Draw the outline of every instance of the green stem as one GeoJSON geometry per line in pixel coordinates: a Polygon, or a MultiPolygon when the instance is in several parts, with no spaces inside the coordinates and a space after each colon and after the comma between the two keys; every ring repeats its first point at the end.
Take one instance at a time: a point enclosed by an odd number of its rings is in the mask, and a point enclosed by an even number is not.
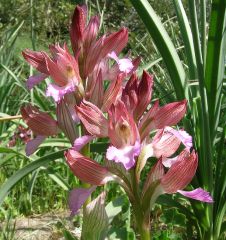
{"type": "Polygon", "coordinates": [[[133,194],[134,196],[134,200],[131,204],[133,209],[134,215],[136,222],[137,229],[140,235],[140,240],[149,240],[151,239],[150,230],[150,216],[149,209],[143,209],[141,198],[139,191],[139,179],[137,179],[135,169],[132,169],[131,174],[133,194]]]}
{"type": "Polygon", "coordinates": [[[134,215],[136,221],[136,225],[138,232],[140,236],[140,240],[150,240],[151,238],[150,231],[150,227],[149,214],[147,215],[145,215],[141,205],[140,202],[135,202],[137,203],[132,204],[134,215]]]}
{"type": "MultiPolygon", "coordinates": [[[[89,143],[85,145],[81,150],[82,155],[87,156],[85,157],[90,157],[90,145],[89,143]]],[[[89,188],[92,186],[88,183],[82,182],[81,185],[83,188],[89,188]]],[[[83,205],[83,210],[86,208],[87,204],[91,202],[91,196],[90,196],[83,205]]]]}

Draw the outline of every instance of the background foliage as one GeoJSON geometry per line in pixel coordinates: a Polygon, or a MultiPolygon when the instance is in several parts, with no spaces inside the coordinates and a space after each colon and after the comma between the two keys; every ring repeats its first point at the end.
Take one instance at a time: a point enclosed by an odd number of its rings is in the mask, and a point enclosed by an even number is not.
{"type": "MultiPolygon", "coordinates": [[[[47,50],[49,44],[56,42],[69,42],[68,28],[75,5],[82,1],[26,0],[9,0],[0,2],[0,117],[14,116],[19,115],[19,107],[26,102],[32,102],[43,110],[51,112],[54,108],[54,104],[51,100],[47,100],[43,97],[45,93],[43,85],[29,93],[26,89],[24,84],[27,78],[34,70],[25,63],[21,55],[21,51],[26,48],[37,50],[47,50]]],[[[9,196],[4,200],[0,213],[0,218],[5,221],[9,218],[9,208],[11,218],[20,215],[29,215],[33,213],[41,213],[59,209],[66,209],[68,190],[79,184],[66,165],[62,156],[62,149],[69,146],[61,134],[58,139],[47,139],[35,156],[27,158],[24,153],[24,139],[21,135],[20,126],[27,127],[19,118],[9,121],[0,121],[0,185],[11,179],[9,196]],[[15,173],[17,174],[17,178],[9,178],[15,173]],[[17,172],[20,168],[24,171],[17,172]],[[21,182],[17,183],[22,178],[21,182]]],[[[160,55],[161,48],[155,44],[129,0],[122,1],[100,0],[87,0],[90,15],[97,14],[101,15],[101,33],[117,30],[121,26],[129,27],[129,43],[124,53],[131,51],[132,55],[142,57],[141,69],[147,69],[155,75],[155,93],[154,98],[160,98],[160,104],[176,100],[178,96],[171,74],[167,70],[167,65],[164,56],[160,55]]],[[[162,23],[172,42],[181,61],[189,86],[193,91],[190,100],[191,110],[188,114],[187,119],[192,120],[192,132],[196,134],[196,141],[197,147],[204,143],[201,134],[203,132],[201,114],[202,106],[196,87],[199,83],[196,73],[191,77],[191,70],[183,33],[174,3],[179,2],[163,0],[159,1],[148,0],[152,7],[160,17],[162,23]]],[[[167,200],[172,202],[172,207],[168,207],[164,199],[158,200],[162,205],[156,205],[153,218],[154,239],[190,239],[186,231],[191,230],[193,237],[197,236],[197,230],[188,228],[190,223],[185,218],[185,212],[177,210],[173,200],[181,201],[176,196],[167,200]]],[[[127,201],[123,199],[120,209],[120,214],[113,218],[112,228],[109,232],[112,240],[117,235],[124,239],[134,235],[130,227],[130,209],[127,201]]],[[[222,86],[222,100],[219,125],[217,127],[218,132],[210,143],[216,147],[212,153],[215,159],[219,157],[225,159],[225,132],[225,85],[222,86]]],[[[123,194],[113,183],[109,188],[108,202],[123,194]]],[[[206,8],[206,18],[207,30],[209,26],[210,12],[211,7],[208,0],[206,8]]],[[[184,5],[185,12],[188,16],[192,6],[188,6],[188,1],[181,1],[184,5]]],[[[0,203],[8,193],[8,189],[0,189],[0,203]]],[[[212,165],[203,167],[216,169],[216,160],[212,165]]],[[[182,200],[180,205],[188,207],[188,203],[182,200]]],[[[184,125],[186,128],[191,122],[185,120],[184,125]]],[[[198,205],[193,204],[193,209],[199,209],[198,205]]],[[[199,153],[203,155],[204,149],[199,149],[199,153]]],[[[219,198],[225,191],[216,196],[219,198]]],[[[226,166],[221,163],[220,168],[226,166]]],[[[225,178],[221,179],[225,185],[225,178]]],[[[202,173],[198,172],[198,177],[202,173]]]]}

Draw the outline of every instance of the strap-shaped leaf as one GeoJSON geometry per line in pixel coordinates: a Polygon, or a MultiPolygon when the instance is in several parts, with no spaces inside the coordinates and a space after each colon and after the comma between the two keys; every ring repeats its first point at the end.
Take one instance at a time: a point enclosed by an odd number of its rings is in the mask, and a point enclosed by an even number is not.
{"type": "Polygon", "coordinates": [[[219,119],[219,114],[220,108],[219,103],[220,99],[220,95],[222,87],[224,74],[224,60],[226,52],[226,35],[225,31],[226,23],[226,1],[222,0],[213,0],[212,4],[211,19],[210,21],[209,32],[207,50],[206,64],[205,75],[205,83],[207,91],[209,109],[210,125],[212,129],[212,136],[214,136],[214,131],[216,131],[219,119]]]}
{"type": "Polygon", "coordinates": [[[187,63],[188,61],[190,79],[193,80],[197,79],[196,65],[196,61],[194,49],[193,38],[191,30],[189,23],[189,21],[184,8],[181,0],[173,0],[174,6],[177,16],[178,22],[180,27],[181,33],[183,40],[187,57],[187,63]]]}
{"type": "Polygon", "coordinates": [[[171,78],[178,99],[181,100],[185,98],[186,76],[185,72],[176,50],[169,36],[159,18],[147,0],[130,0],[140,17],[144,23],[153,40],[159,51],[165,63],[171,78]]]}

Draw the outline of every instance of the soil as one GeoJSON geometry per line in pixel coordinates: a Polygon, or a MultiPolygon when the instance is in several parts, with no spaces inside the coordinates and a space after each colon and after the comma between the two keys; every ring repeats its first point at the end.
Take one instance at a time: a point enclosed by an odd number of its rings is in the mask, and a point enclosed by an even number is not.
{"type": "MultiPolygon", "coordinates": [[[[27,217],[22,217],[11,221],[12,227],[11,225],[11,229],[15,223],[14,238],[12,239],[19,240],[61,240],[65,239],[62,233],[62,229],[66,229],[71,231],[70,232],[74,235],[78,237],[79,233],[75,231],[71,220],[69,217],[70,213],[65,211],[63,212],[58,212],[50,213],[42,215],[34,215],[27,217]]],[[[3,222],[0,226],[4,227],[5,222],[4,224],[3,222]]]]}

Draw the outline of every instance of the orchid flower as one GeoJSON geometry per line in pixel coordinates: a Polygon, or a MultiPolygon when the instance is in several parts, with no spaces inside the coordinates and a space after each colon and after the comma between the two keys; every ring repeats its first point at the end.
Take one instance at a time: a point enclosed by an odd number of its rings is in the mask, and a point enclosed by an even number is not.
{"type": "Polygon", "coordinates": [[[44,141],[46,137],[56,135],[60,132],[60,130],[56,121],[46,113],[39,111],[39,109],[29,104],[27,106],[23,107],[21,107],[21,111],[22,117],[23,119],[36,136],[34,139],[29,141],[26,146],[26,155],[30,155],[35,152],[39,145],[44,141]]]}
{"type": "Polygon", "coordinates": [[[84,91],[81,83],[81,79],[79,73],[78,64],[76,59],[70,54],[66,44],[62,47],[58,44],[50,46],[51,57],[50,58],[46,52],[36,52],[29,50],[23,51],[23,55],[26,60],[35,68],[43,74],[36,77],[32,77],[28,79],[27,84],[28,88],[30,89],[39,82],[45,78],[43,77],[41,80],[40,76],[44,76],[46,77],[49,75],[54,80],[54,84],[49,84],[47,89],[46,96],[52,96],[56,102],[60,101],[65,94],[72,92],[76,90],[80,91],[82,95],[84,91]]]}
{"type": "MultiPolygon", "coordinates": [[[[81,206],[97,187],[104,185],[110,181],[115,181],[123,187],[130,201],[139,226],[148,233],[150,226],[150,209],[161,194],[171,194],[178,193],[186,197],[209,203],[213,202],[210,194],[201,188],[185,191],[194,176],[198,165],[198,156],[193,148],[192,138],[185,130],[175,127],[186,114],[187,100],[172,102],[160,107],[159,100],[151,102],[154,82],[154,77],[145,71],[140,79],[135,72],[140,62],[140,57],[133,59],[121,56],[121,52],[128,42],[128,31],[124,27],[118,31],[98,37],[100,21],[98,16],[93,16],[87,22],[87,7],[83,5],[75,8],[70,28],[70,36],[73,56],[66,45],[61,46],[57,44],[49,46],[50,55],[43,51],[24,50],[23,55],[26,61],[38,71],[38,75],[29,77],[26,84],[29,90],[42,81],[47,77],[51,77],[54,82],[47,86],[46,96],[50,96],[55,100],[57,121],[47,114],[30,105],[21,108],[22,118],[37,137],[27,143],[26,150],[27,155],[32,154],[46,137],[58,134],[61,129],[73,146],[65,152],[66,162],[75,176],[84,182],[90,184],[89,188],[77,188],[71,191],[69,198],[69,205],[72,215],[77,214],[81,206]],[[84,153],[84,147],[96,138],[105,138],[109,145],[106,151],[103,163],[99,163],[84,153]],[[140,184],[141,173],[147,161],[155,161],[153,166],[147,175],[144,184],[140,184]],[[79,137],[78,126],[79,122],[81,126],[81,133],[79,137]]],[[[101,224],[97,232],[98,237],[106,225],[107,217],[103,202],[105,193],[103,193],[84,208],[84,223],[89,218],[96,217],[101,224]]],[[[82,229],[87,239],[86,231],[92,234],[94,227],[88,225],[82,229]]],[[[91,224],[95,224],[95,218],[91,224]]]]}
{"type": "Polygon", "coordinates": [[[159,195],[166,193],[170,194],[175,193],[179,193],[185,196],[198,200],[206,202],[212,202],[211,196],[204,190],[200,188],[189,192],[183,190],[191,181],[196,171],[198,159],[194,149],[190,155],[190,150],[192,146],[192,139],[190,135],[183,130],[177,130],[169,126],[175,125],[181,120],[185,113],[186,109],[186,100],[168,104],[164,106],[160,107],[158,102],[155,102],[151,108],[147,110],[152,94],[153,78],[145,71],[140,81],[138,79],[135,74],[133,74],[122,91],[121,99],[111,105],[106,116],[99,108],[90,102],[84,101],[76,108],[77,113],[88,133],[95,137],[108,137],[110,145],[106,153],[106,157],[105,166],[96,165],[92,162],[81,155],[73,157],[70,149],[66,158],[69,165],[73,158],[73,171],[75,175],[84,181],[94,185],[105,184],[109,179],[109,175],[112,174],[111,180],[115,180],[114,176],[120,177],[122,182],[118,181],[124,188],[130,198],[131,202],[137,201],[134,199],[131,178],[135,177],[139,185],[140,174],[149,157],[154,157],[158,159],[155,165],[151,170],[146,179],[141,196],[141,200],[148,210],[150,205],[146,206],[147,202],[153,204],[159,195]],[[166,171],[163,164],[169,163],[170,159],[176,152],[181,144],[184,146],[184,150],[168,165],[170,170],[166,171]],[[80,167],[79,158],[83,158],[83,168],[80,167]],[[135,171],[135,175],[128,177],[127,175],[135,171]],[[154,137],[150,137],[151,133],[155,132],[154,137]],[[111,161],[114,165],[108,165],[111,161]],[[76,168],[78,172],[74,172],[76,168]]]}

